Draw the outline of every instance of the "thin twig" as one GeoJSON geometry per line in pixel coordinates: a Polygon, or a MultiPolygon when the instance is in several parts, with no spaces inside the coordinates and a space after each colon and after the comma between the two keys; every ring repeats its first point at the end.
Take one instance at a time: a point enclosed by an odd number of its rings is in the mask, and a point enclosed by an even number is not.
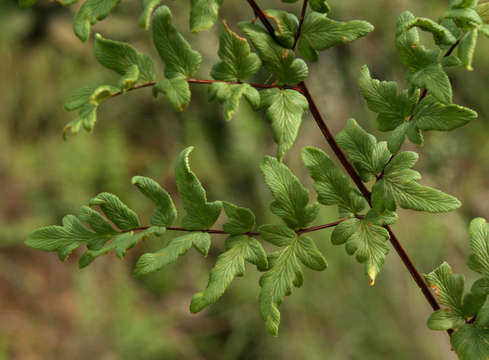
{"type": "Polygon", "coordinates": [[[140,89],[148,87],[151,87],[157,84],[155,83],[157,82],[153,81],[151,82],[146,83],[138,85],[137,85],[128,89],[124,91],[119,91],[111,95],[110,97],[115,97],[121,95],[126,92],[140,89]]]}
{"type": "MultiPolygon", "coordinates": [[[[236,81],[209,80],[207,79],[195,79],[191,78],[186,80],[190,84],[196,84],[209,85],[215,83],[223,83],[231,85],[243,84],[247,84],[257,89],[268,89],[275,88],[286,89],[290,89],[300,91],[299,86],[279,85],[270,84],[254,83],[247,83],[236,81]]],[[[110,98],[119,96],[127,92],[149,87],[155,86],[157,83],[154,81],[138,85],[137,85],[124,91],[119,91],[111,95],[110,98]]]]}
{"type": "MultiPolygon", "coordinates": [[[[224,230],[214,229],[187,229],[179,227],[166,227],[166,230],[172,231],[187,232],[202,232],[211,234],[232,235],[224,230]]],[[[337,225],[346,220],[347,219],[341,219],[334,222],[329,223],[297,230],[296,233],[299,235],[306,233],[314,232],[320,230],[333,227],[337,225]]],[[[148,229],[152,226],[143,226],[130,229],[122,231],[124,233],[135,231],[143,231],[148,229]]],[[[260,232],[247,232],[242,235],[255,236],[260,236],[260,232]]]]}
{"type": "Polygon", "coordinates": [[[256,17],[260,19],[260,20],[267,30],[272,38],[276,41],[275,31],[271,23],[269,22],[266,14],[259,6],[255,1],[256,0],[247,0],[249,4],[253,10],[256,17]]]}
{"type": "MultiPolygon", "coordinates": [[[[165,227],[167,231],[189,232],[202,232],[212,234],[217,234],[230,235],[230,234],[222,230],[214,229],[187,229],[179,227],[165,227]]],[[[121,232],[142,231],[149,229],[152,226],[150,225],[146,226],[143,226],[130,229],[121,232]]],[[[247,235],[252,236],[259,236],[259,232],[249,232],[245,234],[247,235]]]]}
{"type": "Polygon", "coordinates": [[[298,235],[324,229],[329,228],[336,226],[342,222],[346,220],[347,219],[341,219],[334,222],[322,225],[316,226],[298,230],[296,231],[298,235]]]}
{"type": "Polygon", "coordinates": [[[309,104],[309,108],[312,115],[326,140],[341,163],[356,185],[366,199],[370,204],[370,199],[371,195],[369,190],[366,187],[358,175],[356,171],[338,144],[336,140],[323,119],[305,83],[301,82],[299,85],[302,93],[306,98],[309,104]]]}
{"type": "Polygon", "coordinates": [[[447,57],[451,55],[455,49],[460,43],[461,40],[463,36],[461,37],[453,44],[451,46],[444,55],[444,57],[447,57]]]}
{"type": "Polygon", "coordinates": [[[308,4],[308,0],[304,0],[299,21],[299,25],[297,31],[295,35],[294,44],[293,43],[292,49],[295,50],[298,41],[301,34],[301,32],[308,4]]]}

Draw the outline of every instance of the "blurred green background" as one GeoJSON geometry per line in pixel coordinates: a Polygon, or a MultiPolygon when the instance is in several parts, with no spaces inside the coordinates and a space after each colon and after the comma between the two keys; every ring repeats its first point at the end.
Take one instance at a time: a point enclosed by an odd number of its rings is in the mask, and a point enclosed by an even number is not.
{"type": "MultiPolygon", "coordinates": [[[[129,182],[133,175],[152,176],[174,195],[173,161],[185,146],[196,145],[190,164],[206,187],[210,199],[224,199],[254,209],[260,222],[279,221],[267,212],[270,196],[257,169],[263,155],[276,153],[270,130],[261,114],[254,114],[244,105],[231,123],[224,120],[221,108],[207,102],[205,87],[194,86],[192,105],[183,113],[175,113],[162,98],[153,99],[149,88],[110,100],[100,108],[94,134],[82,133],[64,142],[61,135],[64,125],[76,115],[63,111],[63,103],[75,88],[118,80],[95,61],[91,42],[83,44],[72,33],[73,8],[64,8],[48,0],[28,10],[19,10],[14,0],[0,2],[0,237],[0,359],[330,359],[454,359],[446,334],[429,331],[425,325],[431,309],[392,250],[374,288],[370,288],[362,266],[329,241],[329,231],[313,233],[330,264],[327,271],[319,273],[306,270],[304,286],[294,291],[281,307],[282,320],[279,338],[269,337],[258,314],[258,273],[250,265],[244,278],[236,280],[220,301],[197,316],[187,310],[192,294],[206,286],[208,271],[223,248],[224,237],[215,235],[210,255],[206,260],[193,251],[174,265],[143,279],[132,278],[131,270],[140,253],[158,248],[169,239],[147,241],[129,252],[124,262],[112,255],[97,259],[88,269],[77,270],[78,251],[64,264],[54,255],[27,249],[22,242],[35,227],[59,223],[64,214],[74,212],[100,191],[113,192],[148,219],[152,207],[129,182]]],[[[464,262],[468,252],[467,222],[474,216],[489,216],[489,39],[481,38],[474,62],[475,72],[469,73],[462,69],[449,69],[455,92],[454,102],[477,109],[480,119],[452,133],[426,133],[425,148],[414,148],[422,156],[416,167],[424,176],[422,183],[435,186],[462,199],[464,206],[453,214],[433,215],[403,211],[394,229],[421,271],[428,272],[446,259],[457,272],[471,274],[464,262]]],[[[349,117],[355,117],[361,125],[383,138],[375,129],[375,115],[366,108],[355,82],[362,64],[368,64],[373,74],[380,79],[395,79],[404,84],[404,71],[393,46],[396,17],[407,8],[419,16],[439,17],[449,0],[418,1],[414,0],[332,1],[332,18],[341,19],[366,19],[377,27],[366,39],[322,53],[320,62],[311,66],[309,85],[330,127],[337,133],[349,117]]],[[[153,56],[160,75],[163,68],[151,44],[150,34],[136,25],[141,10],[139,1],[123,1],[114,14],[94,28],[106,37],[128,42],[153,56]]],[[[205,58],[199,77],[208,79],[210,67],[217,61],[217,29],[195,35],[188,34],[189,1],[167,1],[175,15],[175,23],[205,58]]],[[[310,189],[311,182],[300,159],[300,149],[308,144],[328,149],[311,116],[305,116],[298,141],[285,160],[310,189]]],[[[222,15],[230,25],[253,17],[244,0],[225,2],[222,15]]],[[[266,7],[282,7],[298,13],[300,5],[285,5],[276,0],[258,2],[266,7]]],[[[317,224],[336,219],[336,209],[324,207],[317,224]]]]}

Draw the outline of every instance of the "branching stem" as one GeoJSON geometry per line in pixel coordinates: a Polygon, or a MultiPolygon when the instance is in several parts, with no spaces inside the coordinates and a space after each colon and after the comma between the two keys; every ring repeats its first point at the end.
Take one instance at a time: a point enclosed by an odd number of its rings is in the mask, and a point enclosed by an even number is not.
{"type": "Polygon", "coordinates": [[[255,0],[247,0],[249,4],[253,10],[256,17],[260,19],[260,20],[267,30],[273,39],[276,40],[275,31],[273,27],[270,22],[269,22],[266,14],[260,7],[256,2],[255,0]]]}
{"type": "MultiPolygon", "coordinates": [[[[371,207],[371,193],[366,187],[343,151],[339,146],[320,113],[305,83],[306,82],[299,83],[300,91],[306,98],[309,104],[310,110],[312,115],[326,140],[332,149],[338,159],[371,207]]],[[[435,311],[441,308],[422,277],[403,248],[398,239],[389,226],[384,226],[390,235],[390,241],[394,248],[425,297],[428,302],[435,311]]],[[[260,9],[254,0],[248,0],[256,14],[268,30],[271,25],[265,15],[260,16],[260,9]]],[[[447,52],[448,56],[454,49],[457,46],[454,44],[451,49],[447,52]]]]}
{"type": "Polygon", "coordinates": [[[308,4],[308,0],[304,0],[303,3],[300,17],[299,21],[299,25],[297,31],[295,35],[294,43],[292,49],[295,50],[298,41],[301,34],[301,32],[307,9],[308,4]]]}
{"type": "MultiPolygon", "coordinates": [[[[305,82],[302,82],[296,86],[283,86],[275,85],[250,83],[250,85],[258,89],[280,88],[285,89],[293,89],[303,94],[307,99],[311,113],[315,121],[332,150],[350,177],[371,207],[371,193],[364,184],[353,166],[348,159],[346,155],[340,147],[323,118],[314,100],[311,95],[305,82]]],[[[390,227],[391,226],[383,226],[389,233],[390,237],[390,241],[395,250],[428,302],[435,311],[441,308],[426,283],[415,266],[390,227]]],[[[272,38],[276,39],[274,29],[268,19],[266,14],[254,0],[246,0],[253,10],[256,17],[260,19],[272,38]]],[[[336,226],[345,219],[342,219],[335,222],[303,229],[297,230],[297,234],[302,234],[336,226]]],[[[300,34],[308,4],[308,0],[304,0],[301,13],[299,26],[295,38],[293,47],[295,50],[300,34]]],[[[206,232],[212,234],[229,234],[222,230],[209,229],[205,230],[190,230],[174,227],[167,227],[167,230],[178,231],[195,231],[206,232]]],[[[208,85],[214,83],[224,81],[212,80],[188,79],[189,84],[201,84],[208,85]]],[[[142,88],[154,86],[156,82],[151,82],[142,84],[126,90],[130,91],[142,88]]],[[[458,39],[448,50],[443,57],[449,57],[460,42],[458,39]]],[[[423,89],[418,100],[418,104],[428,95],[428,89],[423,89]]],[[[132,229],[127,231],[141,231],[146,229],[150,226],[132,229]]],[[[259,232],[250,232],[246,235],[254,236],[258,236],[259,232]]],[[[114,97],[122,94],[122,91],[111,95],[114,97]]],[[[239,82],[224,82],[230,84],[242,84],[239,82]]],[[[451,330],[447,332],[451,335],[451,330]]]]}

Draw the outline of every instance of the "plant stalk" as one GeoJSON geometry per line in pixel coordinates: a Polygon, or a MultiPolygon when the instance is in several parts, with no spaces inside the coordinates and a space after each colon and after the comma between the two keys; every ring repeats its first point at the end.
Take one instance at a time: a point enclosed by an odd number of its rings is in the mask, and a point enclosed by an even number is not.
{"type": "MultiPolygon", "coordinates": [[[[192,230],[179,227],[166,227],[166,230],[172,231],[187,232],[202,232],[212,234],[232,235],[224,230],[214,229],[194,229],[192,230]]],[[[296,233],[299,235],[306,233],[313,232],[324,229],[329,228],[336,226],[347,219],[342,219],[329,223],[310,227],[297,230],[296,233]]],[[[142,231],[146,230],[152,226],[149,225],[147,226],[142,226],[122,231],[124,233],[134,231],[142,231]]],[[[248,232],[242,235],[255,236],[260,236],[260,232],[248,232]]]]}
{"type": "MultiPolygon", "coordinates": [[[[366,187],[343,151],[339,146],[320,113],[305,83],[301,82],[299,85],[300,91],[307,99],[311,113],[326,140],[340,162],[371,207],[371,193],[366,187]]],[[[430,305],[435,311],[441,308],[431,292],[428,286],[404,249],[400,243],[397,237],[389,226],[384,226],[390,235],[390,241],[399,256],[415,282],[421,290],[424,296],[430,305]]],[[[262,22],[267,29],[271,28],[272,32],[269,31],[271,36],[273,36],[273,29],[266,16],[254,0],[247,0],[252,7],[256,15],[262,22]]],[[[452,52],[455,47],[448,53],[452,52]]]]}

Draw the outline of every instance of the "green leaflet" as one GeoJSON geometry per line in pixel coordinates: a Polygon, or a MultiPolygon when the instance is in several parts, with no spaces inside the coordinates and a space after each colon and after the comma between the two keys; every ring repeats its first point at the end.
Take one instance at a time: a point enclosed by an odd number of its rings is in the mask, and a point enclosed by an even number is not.
{"type": "Polygon", "coordinates": [[[126,205],[115,195],[105,192],[99,194],[95,197],[90,200],[89,203],[90,206],[99,206],[102,211],[108,219],[114,223],[120,230],[130,230],[139,227],[140,223],[137,214],[126,205]]]}
{"type": "Polygon", "coordinates": [[[369,277],[371,286],[375,285],[375,279],[380,272],[384,264],[385,258],[389,251],[387,243],[390,237],[388,231],[382,227],[369,222],[364,219],[352,218],[342,222],[336,226],[331,236],[331,240],[334,245],[338,245],[345,244],[345,249],[349,255],[356,254],[356,260],[361,263],[365,263],[365,272],[369,277]]]}
{"type": "Polygon", "coordinates": [[[471,221],[469,232],[470,232],[470,245],[472,252],[467,263],[471,269],[489,279],[489,225],[484,218],[477,218],[471,221]]]}
{"type": "Polygon", "coordinates": [[[219,103],[224,104],[224,113],[226,120],[230,120],[238,110],[241,99],[243,96],[256,111],[260,106],[261,101],[259,91],[248,84],[229,84],[221,82],[217,82],[209,85],[209,101],[218,101],[219,103]]]}
{"type": "Polygon", "coordinates": [[[367,223],[371,223],[373,224],[382,226],[387,225],[391,225],[395,223],[398,219],[398,215],[396,212],[390,211],[386,211],[382,214],[378,214],[375,210],[376,209],[370,209],[364,217],[364,219],[367,223]]]}
{"type": "Polygon", "coordinates": [[[374,28],[371,24],[365,21],[355,20],[347,22],[339,22],[328,18],[326,13],[323,14],[318,12],[312,11],[305,17],[298,43],[299,50],[304,57],[310,61],[316,61],[319,56],[318,51],[326,50],[336,45],[351,42],[370,33],[374,28]]]}
{"type": "MultiPolygon", "coordinates": [[[[255,215],[248,209],[239,207],[224,201],[223,206],[225,212],[228,217],[228,221],[223,226],[223,230],[231,234],[226,241],[226,251],[218,257],[217,261],[210,273],[208,284],[205,290],[194,295],[191,302],[190,307],[191,312],[195,313],[214,303],[219,299],[235,277],[244,275],[245,265],[245,261],[255,264],[259,270],[265,270],[268,266],[266,255],[264,250],[260,243],[255,239],[246,235],[241,235],[249,232],[255,227],[255,215]]],[[[148,256],[144,263],[148,264],[152,256],[148,256]]],[[[174,255],[169,254],[167,259],[172,261],[174,255]]],[[[187,247],[183,246],[178,251],[182,252],[187,247]]],[[[162,261],[166,262],[167,260],[160,260],[159,265],[162,261]]]]}
{"type": "Polygon", "coordinates": [[[216,201],[211,203],[207,202],[207,199],[205,190],[196,176],[191,170],[189,164],[189,154],[193,151],[193,147],[188,147],[180,153],[176,161],[175,168],[175,176],[179,194],[182,198],[184,208],[187,212],[182,221],[182,226],[188,230],[200,230],[209,229],[216,221],[221,211],[221,201],[216,201]]]}
{"type": "Polygon", "coordinates": [[[147,30],[150,28],[152,12],[156,9],[156,7],[161,4],[163,0],[142,0],[143,13],[142,13],[140,18],[139,21],[139,25],[143,28],[147,30]]]}
{"type": "Polygon", "coordinates": [[[462,299],[464,287],[464,277],[461,275],[453,274],[450,265],[444,262],[436,269],[424,277],[428,283],[431,288],[433,288],[440,304],[448,307],[454,313],[462,314],[462,299]]]}
{"type": "Polygon", "coordinates": [[[103,85],[97,86],[86,87],[79,89],[72,94],[65,105],[65,109],[69,111],[79,110],[79,117],[73,120],[65,126],[63,133],[65,140],[69,134],[77,134],[82,126],[88,132],[92,131],[96,121],[96,115],[97,109],[100,104],[120,91],[118,88],[110,85],[103,85]]]}
{"type": "Polygon", "coordinates": [[[270,254],[268,259],[271,267],[260,279],[261,291],[259,297],[259,308],[260,314],[265,323],[267,329],[270,334],[277,336],[280,322],[280,314],[278,307],[284,302],[284,297],[291,294],[293,286],[300,287],[303,282],[303,273],[300,265],[294,250],[296,242],[289,246],[284,249],[284,250],[270,254]]]}
{"type": "Polygon", "coordinates": [[[165,76],[169,79],[183,77],[187,78],[193,76],[198,70],[202,60],[200,55],[197,51],[193,50],[189,44],[171,23],[172,19],[172,14],[167,6],[161,6],[154,12],[152,23],[152,32],[154,44],[161,58],[165,64],[165,76]]]}
{"type": "Polygon", "coordinates": [[[328,3],[324,0],[310,0],[309,3],[310,7],[315,11],[322,13],[329,13],[330,9],[330,7],[328,3]]]}
{"type": "Polygon", "coordinates": [[[95,24],[98,21],[102,20],[109,15],[112,10],[119,4],[120,0],[86,0],[80,8],[77,13],[74,20],[74,31],[77,37],[84,42],[87,41],[90,35],[91,26],[95,24]]]}
{"type": "Polygon", "coordinates": [[[471,71],[473,70],[472,66],[472,62],[477,42],[478,34],[478,30],[472,30],[464,35],[464,37],[462,38],[458,47],[458,57],[460,58],[462,65],[464,65],[467,70],[471,71]]]}
{"type": "Polygon", "coordinates": [[[461,360],[489,359],[489,349],[488,345],[489,341],[489,304],[485,304],[483,309],[479,314],[474,324],[466,324],[460,327],[456,332],[452,334],[450,341],[453,348],[461,360]]]}
{"type": "Polygon", "coordinates": [[[340,146],[347,154],[362,180],[366,182],[370,180],[381,173],[391,156],[386,142],[377,142],[374,136],[363,130],[354,119],[349,119],[345,127],[336,137],[337,141],[340,146]]]}
{"type": "Polygon", "coordinates": [[[465,294],[463,300],[463,311],[465,318],[471,318],[476,316],[486,301],[489,294],[487,287],[489,283],[489,278],[481,278],[472,284],[471,291],[465,294]]]}
{"type": "Polygon", "coordinates": [[[250,209],[246,208],[239,207],[231,203],[227,202],[222,203],[224,211],[228,218],[227,222],[223,224],[223,230],[228,233],[232,235],[238,235],[245,234],[252,231],[255,226],[255,215],[250,209]]]}
{"type": "Polygon", "coordinates": [[[350,181],[336,166],[330,159],[326,153],[319,149],[312,147],[305,147],[302,151],[302,158],[304,163],[308,169],[311,176],[315,180],[314,188],[318,194],[318,202],[324,205],[339,205],[340,213],[353,214],[357,214],[365,208],[366,204],[365,200],[357,194],[352,186],[350,181]]]}
{"type": "Polygon", "coordinates": [[[113,237],[110,243],[97,250],[88,250],[81,255],[79,262],[79,267],[84,268],[94,261],[98,257],[104,255],[114,250],[116,254],[121,260],[125,256],[126,252],[146,237],[153,236],[161,236],[165,231],[164,227],[153,226],[142,231],[135,233],[132,231],[118,234],[113,237]]]}
{"type": "Polygon", "coordinates": [[[228,221],[223,226],[223,230],[231,234],[226,241],[226,251],[218,257],[216,264],[211,270],[208,283],[205,290],[194,295],[191,302],[190,307],[191,312],[195,313],[199,312],[219,299],[235,277],[244,275],[245,267],[245,261],[255,264],[259,270],[266,270],[268,266],[268,262],[265,251],[260,243],[255,239],[246,235],[242,235],[251,231],[255,225],[255,216],[248,208],[242,208],[227,202],[223,202],[223,207],[225,212],[228,217],[228,221]]]}
{"type": "Polygon", "coordinates": [[[427,326],[434,330],[443,330],[452,329],[461,325],[465,322],[463,315],[463,304],[462,306],[464,287],[465,281],[462,275],[453,274],[450,266],[445,261],[436,269],[427,275],[424,276],[429,286],[433,288],[436,296],[442,308],[431,315],[427,326]]]}
{"type": "MultiPolygon", "coordinates": [[[[224,30],[221,34],[220,39],[219,56],[222,61],[214,65],[211,74],[214,79],[224,81],[239,81],[254,75],[261,68],[261,61],[257,55],[250,52],[250,48],[246,39],[240,37],[229,28],[224,21],[224,30]]],[[[225,105],[224,110],[226,120],[231,119],[238,109],[241,97],[244,96],[255,110],[260,106],[260,94],[256,89],[247,84],[236,84],[214,83],[209,88],[209,97],[211,101],[216,100],[225,105]]]]}
{"type": "MultiPolygon", "coordinates": [[[[464,31],[464,29],[458,26],[456,22],[451,19],[445,18],[447,19],[441,19],[440,24],[446,28],[458,39],[463,35],[464,31]]],[[[441,46],[445,49],[449,49],[449,47],[447,46],[441,46]]]]}
{"type": "Polygon", "coordinates": [[[295,235],[295,232],[285,226],[269,225],[262,225],[259,230],[261,235],[264,240],[276,245],[284,248],[269,255],[270,270],[264,273],[260,279],[261,291],[259,297],[259,308],[260,314],[265,323],[267,329],[272,335],[277,336],[280,322],[280,314],[278,307],[282,304],[284,297],[290,295],[293,287],[301,287],[303,280],[303,274],[300,262],[311,269],[320,271],[326,269],[327,265],[323,255],[319,251],[313,241],[309,237],[295,235]]]}
{"type": "Polygon", "coordinates": [[[281,45],[287,48],[291,49],[295,42],[295,36],[299,26],[299,20],[295,15],[282,10],[275,10],[266,10],[267,17],[271,19],[276,25],[276,29],[274,33],[276,38],[281,45]]]}
{"type": "Polygon", "coordinates": [[[272,193],[274,200],[270,206],[271,212],[280,217],[291,229],[300,229],[305,227],[315,219],[319,210],[319,205],[316,203],[309,204],[309,193],[287,166],[275,159],[267,156],[263,161],[260,167],[265,179],[265,182],[272,193]]]}
{"type": "Polygon", "coordinates": [[[266,270],[268,266],[268,262],[265,251],[260,243],[255,238],[244,235],[232,235],[226,239],[226,252],[222,253],[218,258],[215,265],[211,270],[207,286],[205,290],[194,295],[191,301],[190,310],[193,314],[201,311],[206,307],[216,302],[223,294],[234,278],[243,276],[245,271],[245,261],[255,264],[259,270],[266,270]]]}
{"type": "Polygon", "coordinates": [[[482,20],[478,13],[475,9],[469,8],[454,8],[446,11],[439,19],[451,19],[465,28],[472,29],[482,24],[482,20]]]}
{"type": "Polygon", "coordinates": [[[452,89],[449,79],[442,66],[440,60],[441,50],[427,50],[422,45],[417,48],[412,47],[412,55],[405,63],[409,68],[408,81],[419,88],[426,88],[435,98],[444,103],[451,103],[452,99],[452,89]]]}
{"type": "Polygon", "coordinates": [[[424,130],[430,130],[449,131],[460,127],[477,118],[478,114],[474,111],[468,108],[453,104],[447,105],[439,102],[431,96],[427,96],[417,105],[414,113],[413,120],[417,128],[424,130]]]}
{"type": "Polygon", "coordinates": [[[416,171],[410,169],[416,162],[418,158],[417,154],[413,152],[401,152],[393,157],[391,161],[385,166],[383,177],[376,182],[372,189],[372,205],[378,214],[383,214],[386,210],[394,211],[397,205],[403,208],[436,213],[450,211],[460,207],[461,203],[457,199],[438,190],[432,188],[419,185],[416,181],[421,178],[420,174],[416,171]]]}
{"type": "Polygon", "coordinates": [[[326,269],[328,265],[326,260],[323,255],[318,249],[316,245],[312,239],[306,236],[297,236],[296,242],[297,240],[296,254],[301,263],[307,267],[313,270],[318,271],[322,271],[326,269]]]}
{"type": "Polygon", "coordinates": [[[442,310],[437,310],[431,314],[427,322],[427,326],[432,330],[446,330],[451,329],[455,327],[461,326],[464,322],[464,321],[461,317],[454,314],[450,311],[445,309],[440,309],[442,310]]]}
{"type": "Polygon", "coordinates": [[[405,141],[406,136],[412,143],[419,145],[423,145],[424,139],[421,130],[417,127],[415,122],[409,121],[401,124],[393,130],[388,139],[387,144],[389,151],[393,154],[398,153],[405,141]]]}
{"type": "Polygon", "coordinates": [[[261,95],[262,107],[266,108],[266,117],[270,123],[272,128],[273,137],[278,146],[277,153],[277,157],[281,160],[285,154],[292,146],[298,134],[304,112],[309,106],[306,98],[301,94],[294,90],[273,88],[262,91],[261,95]]]}
{"type": "Polygon", "coordinates": [[[207,256],[211,243],[211,238],[208,233],[200,232],[191,232],[184,235],[172,239],[166,247],[154,253],[146,253],[139,258],[134,269],[134,276],[140,276],[145,275],[158,270],[169,264],[174,262],[181,256],[187,253],[193,245],[203,256],[207,256]]]}
{"type": "Polygon", "coordinates": [[[398,35],[414,27],[417,27],[428,32],[432,33],[436,43],[442,45],[450,45],[454,44],[457,40],[450,31],[450,30],[428,18],[420,17],[416,17],[407,22],[403,22],[401,26],[397,28],[397,35],[398,35]]]}
{"type": "Polygon", "coordinates": [[[301,59],[296,59],[294,51],[283,47],[277,44],[264,28],[249,22],[241,22],[239,25],[253,45],[263,62],[264,67],[274,75],[280,84],[296,84],[305,79],[308,75],[308,68],[305,62],[301,59]]]}
{"type": "Polygon", "coordinates": [[[221,61],[213,66],[211,73],[212,77],[217,80],[228,81],[238,81],[246,79],[254,75],[261,67],[261,61],[258,56],[250,51],[250,47],[246,39],[239,36],[228,27],[226,22],[223,22],[223,30],[220,35],[219,50],[218,54],[221,61]]]}
{"type": "Polygon", "coordinates": [[[448,77],[443,68],[441,62],[442,54],[440,49],[430,50],[419,44],[419,36],[416,28],[412,28],[404,32],[406,25],[412,23],[415,18],[413,14],[406,10],[399,18],[397,25],[396,47],[404,64],[408,66],[408,81],[413,85],[419,88],[426,88],[435,98],[444,103],[451,103],[452,99],[452,88],[448,77]]]}
{"type": "Polygon", "coordinates": [[[359,86],[361,94],[367,102],[369,109],[379,114],[377,120],[377,126],[380,131],[389,131],[393,130],[409,118],[413,111],[419,96],[419,91],[416,91],[411,94],[407,90],[399,91],[396,82],[379,81],[371,77],[368,67],[364,65],[361,70],[359,81],[359,86]]]}
{"type": "Polygon", "coordinates": [[[276,246],[281,247],[289,246],[293,242],[297,235],[295,231],[288,227],[284,225],[277,225],[267,224],[259,227],[259,232],[262,238],[266,241],[276,246]]]}
{"type": "Polygon", "coordinates": [[[205,290],[194,295],[191,302],[190,307],[191,312],[195,313],[214,303],[219,299],[235,277],[239,277],[244,275],[245,267],[245,261],[255,264],[259,270],[263,271],[268,268],[268,262],[265,251],[260,243],[254,238],[247,235],[242,235],[251,231],[255,225],[255,216],[249,209],[240,207],[224,201],[223,206],[225,212],[228,217],[228,221],[223,226],[223,230],[231,234],[227,239],[225,245],[227,250],[219,256],[215,265],[211,270],[207,286],[205,290]]]}
{"type": "Polygon", "coordinates": [[[184,110],[190,103],[191,99],[191,91],[188,83],[186,79],[183,75],[169,79],[165,79],[157,83],[153,88],[153,96],[157,97],[160,92],[165,96],[169,103],[175,110],[180,112],[184,110]]]}
{"type": "Polygon", "coordinates": [[[210,29],[215,23],[218,17],[219,9],[223,1],[221,0],[191,0],[190,27],[191,31],[194,33],[204,30],[210,29]]]}
{"type": "Polygon", "coordinates": [[[103,38],[100,34],[96,34],[95,38],[94,49],[95,56],[99,63],[108,68],[123,76],[120,82],[121,88],[126,90],[136,85],[152,82],[155,78],[154,65],[152,60],[148,55],[140,53],[133,47],[128,44],[103,38]]]}
{"type": "Polygon", "coordinates": [[[173,202],[168,192],[164,189],[155,181],[147,177],[139,176],[134,176],[131,181],[141,192],[146,197],[152,201],[156,206],[151,217],[151,225],[164,226],[164,227],[172,225],[176,221],[177,215],[177,211],[173,202]]]}
{"type": "MultiPolygon", "coordinates": [[[[474,282],[471,289],[471,292],[478,295],[486,295],[486,297],[489,293],[489,279],[488,277],[484,277],[474,282]]],[[[470,262],[470,261],[471,260],[467,261],[470,262]]]]}
{"type": "Polygon", "coordinates": [[[188,84],[187,79],[192,76],[199,70],[202,59],[201,56],[197,51],[193,50],[189,44],[171,23],[172,18],[172,14],[167,6],[161,6],[155,12],[153,16],[152,27],[153,42],[161,58],[165,64],[165,75],[167,79],[160,82],[153,87],[153,95],[156,97],[158,93],[163,93],[173,108],[178,111],[182,111],[190,103],[191,97],[191,92],[188,84]]]}
{"type": "Polygon", "coordinates": [[[451,55],[447,57],[443,57],[441,61],[442,66],[446,68],[449,67],[456,67],[462,65],[462,63],[460,59],[457,55],[452,53],[451,55]]]}

